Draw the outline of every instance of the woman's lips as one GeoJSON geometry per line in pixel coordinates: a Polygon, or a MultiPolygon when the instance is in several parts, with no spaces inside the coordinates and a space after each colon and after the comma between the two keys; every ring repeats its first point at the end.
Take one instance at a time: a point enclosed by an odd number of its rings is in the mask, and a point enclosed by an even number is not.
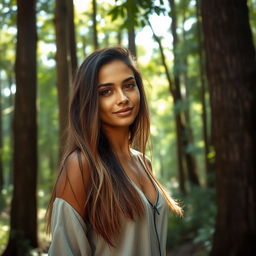
{"type": "Polygon", "coordinates": [[[121,117],[125,116],[130,115],[133,109],[133,107],[128,107],[130,108],[125,108],[120,110],[116,112],[113,112],[113,114],[116,114],[118,116],[123,116],[121,117]]]}

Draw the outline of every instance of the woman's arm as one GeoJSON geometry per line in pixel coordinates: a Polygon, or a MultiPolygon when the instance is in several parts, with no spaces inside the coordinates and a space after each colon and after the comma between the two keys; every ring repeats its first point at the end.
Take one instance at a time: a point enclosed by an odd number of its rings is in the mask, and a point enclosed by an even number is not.
{"type": "Polygon", "coordinates": [[[52,241],[48,253],[49,256],[91,256],[92,254],[91,246],[88,240],[87,235],[87,228],[85,222],[74,208],[61,198],[56,198],[53,206],[52,219],[52,241]]]}
{"type": "Polygon", "coordinates": [[[70,204],[80,215],[85,220],[85,213],[84,215],[85,210],[84,208],[86,200],[86,195],[89,182],[90,174],[88,164],[84,156],[79,152],[74,152],[69,155],[70,156],[66,159],[64,167],[56,185],[56,197],[61,198],[70,204]]]}
{"type": "Polygon", "coordinates": [[[49,256],[62,255],[73,256],[86,256],[91,255],[91,248],[86,235],[87,233],[87,228],[85,224],[85,209],[86,195],[89,179],[89,169],[84,157],[81,156],[81,160],[79,163],[79,157],[77,152],[73,152],[67,159],[64,167],[56,185],[56,198],[53,205],[52,220],[52,241],[49,250],[49,256]]]}

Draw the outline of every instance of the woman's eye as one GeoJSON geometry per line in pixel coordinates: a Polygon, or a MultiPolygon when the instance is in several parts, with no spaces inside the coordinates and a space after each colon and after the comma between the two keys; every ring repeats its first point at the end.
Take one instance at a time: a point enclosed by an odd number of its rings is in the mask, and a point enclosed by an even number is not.
{"type": "Polygon", "coordinates": [[[112,92],[111,91],[110,89],[104,89],[105,90],[101,90],[99,93],[99,95],[104,96],[108,95],[112,92]]]}
{"type": "Polygon", "coordinates": [[[135,87],[135,84],[128,84],[126,85],[125,86],[126,89],[131,89],[135,87]]]}

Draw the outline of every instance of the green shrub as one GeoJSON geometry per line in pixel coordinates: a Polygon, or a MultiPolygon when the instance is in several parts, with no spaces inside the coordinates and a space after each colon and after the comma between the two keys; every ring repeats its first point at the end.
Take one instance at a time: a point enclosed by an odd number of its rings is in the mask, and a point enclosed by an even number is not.
{"type": "Polygon", "coordinates": [[[203,245],[208,252],[211,248],[212,244],[212,238],[214,230],[216,212],[215,193],[215,189],[202,187],[192,187],[188,195],[184,196],[178,194],[173,197],[179,198],[182,203],[184,207],[184,214],[183,218],[180,218],[171,214],[169,218],[168,230],[167,247],[168,249],[172,249],[180,245],[188,242],[199,243],[203,245]]]}

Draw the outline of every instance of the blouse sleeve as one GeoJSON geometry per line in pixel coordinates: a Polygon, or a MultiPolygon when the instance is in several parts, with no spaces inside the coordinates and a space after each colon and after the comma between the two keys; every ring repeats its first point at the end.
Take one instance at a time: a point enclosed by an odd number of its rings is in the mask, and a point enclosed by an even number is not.
{"type": "Polygon", "coordinates": [[[85,223],[81,217],[73,207],[64,200],[60,198],[56,198],[53,205],[53,209],[51,222],[52,230],[51,229],[52,237],[52,241],[49,248],[48,255],[51,256],[59,256],[57,255],[66,256],[92,256],[92,251],[89,242],[86,235],[87,231],[87,228],[85,223]]]}

